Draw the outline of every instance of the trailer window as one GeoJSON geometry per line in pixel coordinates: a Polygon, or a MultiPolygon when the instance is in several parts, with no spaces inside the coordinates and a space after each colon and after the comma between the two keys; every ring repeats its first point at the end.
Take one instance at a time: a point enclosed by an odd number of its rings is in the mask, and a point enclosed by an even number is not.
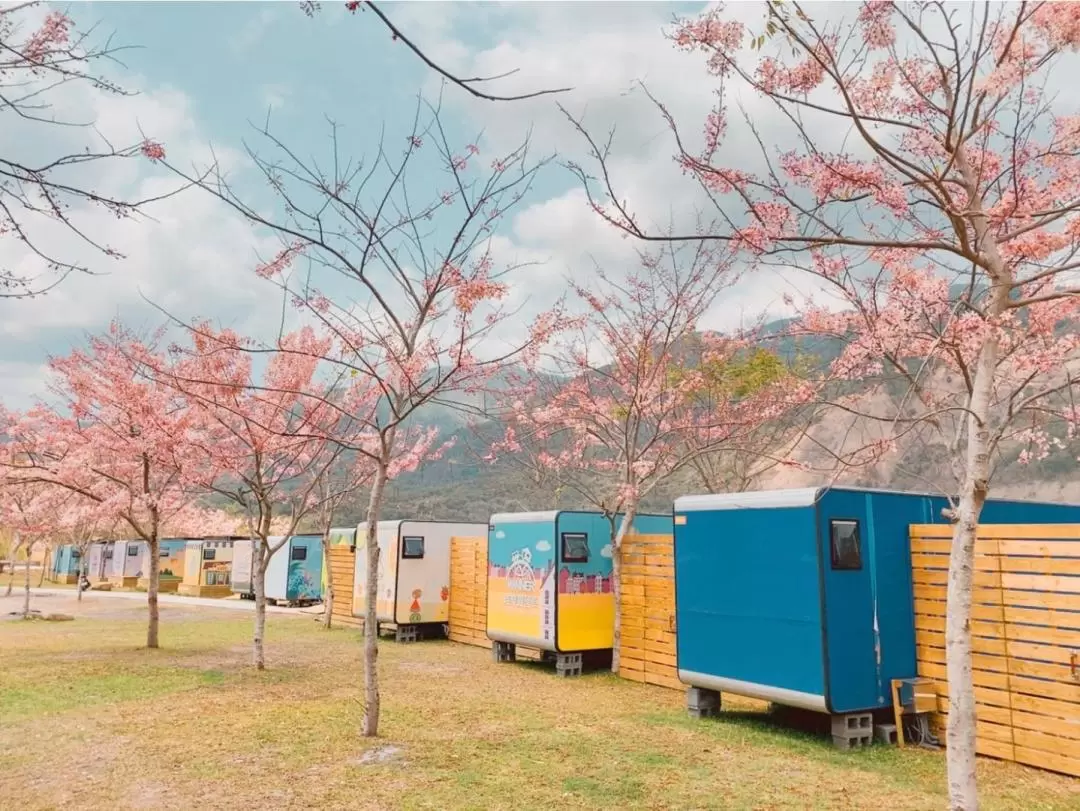
{"type": "Polygon", "coordinates": [[[132,545],[127,547],[127,556],[137,556],[139,551],[137,546],[132,545]]]}
{"type": "Polygon", "coordinates": [[[424,556],[424,537],[420,536],[405,536],[402,540],[403,544],[402,549],[402,559],[422,559],[424,556]]]}
{"type": "Polygon", "coordinates": [[[858,521],[852,520],[839,520],[835,519],[830,521],[831,564],[833,570],[858,570],[862,569],[861,550],[858,521]]]}
{"type": "Polygon", "coordinates": [[[204,548],[202,551],[202,560],[214,560],[216,557],[216,549],[212,548],[204,548]]]}
{"type": "Polygon", "coordinates": [[[159,552],[159,558],[168,558],[170,555],[170,551],[167,549],[161,549],[159,552]]]}
{"type": "Polygon", "coordinates": [[[105,559],[108,560],[112,559],[114,550],[110,547],[105,550],[105,559]]]}
{"type": "Polygon", "coordinates": [[[589,557],[588,536],[584,533],[562,533],[561,539],[562,543],[562,562],[579,563],[588,562],[589,557]]]}
{"type": "Polygon", "coordinates": [[[307,547],[301,546],[294,546],[291,550],[291,560],[296,561],[305,561],[307,556],[307,547]]]}

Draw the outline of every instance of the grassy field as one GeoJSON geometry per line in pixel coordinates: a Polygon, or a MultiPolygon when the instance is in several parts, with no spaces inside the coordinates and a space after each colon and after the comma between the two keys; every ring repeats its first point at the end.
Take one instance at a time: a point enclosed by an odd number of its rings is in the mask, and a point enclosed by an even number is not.
{"type": "MultiPolygon", "coordinates": [[[[101,598],[86,601],[75,623],[0,621],[0,807],[31,809],[73,808],[236,809],[497,809],[613,808],[732,809],[939,809],[945,807],[944,762],[940,753],[880,747],[849,754],[834,751],[826,741],[771,726],[752,702],[735,705],[719,721],[697,722],[687,719],[679,692],[633,684],[602,673],[564,682],[539,665],[494,665],[487,651],[443,642],[381,647],[384,719],[379,741],[359,738],[361,683],[358,636],[352,631],[325,632],[309,617],[271,616],[268,637],[270,670],[260,675],[248,667],[249,614],[168,606],[163,610],[162,651],[140,650],[144,628],[139,604],[101,598]]],[[[1080,781],[987,760],[979,765],[985,809],[1080,809],[1080,781]]],[[[74,601],[60,595],[47,610],[72,610],[74,601]]],[[[14,599],[0,600],[0,614],[15,609],[14,599]]]]}

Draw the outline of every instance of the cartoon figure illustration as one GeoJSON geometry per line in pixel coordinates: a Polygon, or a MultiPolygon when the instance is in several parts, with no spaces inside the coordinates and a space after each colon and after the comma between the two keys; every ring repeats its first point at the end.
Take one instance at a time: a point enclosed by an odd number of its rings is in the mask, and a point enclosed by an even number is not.
{"type": "Polygon", "coordinates": [[[448,599],[449,595],[449,590],[447,586],[443,586],[440,593],[441,600],[445,603],[448,599]]]}
{"type": "Polygon", "coordinates": [[[410,622],[421,622],[421,613],[420,598],[423,592],[419,589],[413,589],[412,594],[413,600],[410,606],[410,622]]]}

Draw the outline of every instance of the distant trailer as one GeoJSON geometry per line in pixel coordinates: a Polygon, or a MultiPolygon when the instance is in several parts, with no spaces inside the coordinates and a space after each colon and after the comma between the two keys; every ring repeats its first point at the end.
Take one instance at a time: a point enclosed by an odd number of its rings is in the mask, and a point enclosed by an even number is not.
{"type": "MultiPolygon", "coordinates": [[[[265,574],[266,597],[272,604],[308,605],[322,600],[322,585],[321,581],[323,568],[322,539],[316,535],[298,535],[292,537],[271,555],[265,574]]],[[[248,539],[235,541],[233,552],[232,592],[240,595],[242,599],[254,599],[253,567],[253,555],[256,543],[248,539]]],[[[271,546],[283,541],[281,535],[269,539],[271,546]]]]}
{"type": "MultiPolygon", "coordinates": [[[[193,539],[168,538],[159,541],[158,565],[159,575],[159,593],[174,593],[178,591],[184,575],[186,553],[188,541],[193,539]]],[[[135,587],[139,590],[146,591],[149,587],[149,560],[139,576],[135,587]]]]}
{"type": "Polygon", "coordinates": [[[87,576],[91,583],[105,581],[108,576],[107,572],[113,556],[115,541],[99,541],[91,544],[88,550],[87,576]]]}
{"type": "MultiPolygon", "coordinates": [[[[891,680],[917,676],[909,526],[942,522],[947,499],[924,494],[843,487],[831,487],[680,497],[673,504],[678,676],[689,688],[687,705],[694,715],[713,715],[719,708],[719,693],[728,692],[834,716],[840,746],[850,745],[849,735],[870,736],[865,727],[846,723],[852,714],[865,714],[892,706],[891,680]]],[[[989,499],[980,519],[988,523],[1068,523],[1080,520],[1080,506],[989,499]]]]}
{"type": "MultiPolygon", "coordinates": [[[[613,533],[611,520],[598,512],[568,511],[499,513],[492,516],[488,525],[487,631],[496,661],[510,661],[516,657],[516,644],[554,654],[557,671],[566,675],[579,675],[584,654],[611,650],[614,644],[613,533]]],[[[671,515],[637,515],[631,530],[638,534],[671,534],[671,515]]],[[[615,516],[616,528],[622,516],[615,516]]]]}
{"type": "MultiPolygon", "coordinates": [[[[379,522],[377,529],[379,556],[376,613],[378,623],[394,624],[397,641],[414,641],[423,636],[441,633],[449,619],[450,550],[452,537],[474,537],[485,532],[486,524],[434,521],[393,520],[379,522]]],[[[365,618],[367,585],[366,522],[357,527],[353,605],[353,616],[365,618]]]]}
{"type": "Polygon", "coordinates": [[[184,560],[184,577],[177,591],[182,595],[201,597],[226,597],[231,595],[231,580],[233,561],[234,543],[243,539],[231,537],[215,537],[203,539],[187,541],[184,560]]]}
{"type": "Polygon", "coordinates": [[[63,584],[72,584],[78,581],[82,562],[79,550],[73,544],[65,544],[58,547],[55,552],[51,574],[51,579],[55,582],[63,584]]]}
{"type": "Polygon", "coordinates": [[[135,588],[139,579],[142,575],[147,562],[149,549],[147,542],[140,540],[116,540],[113,545],[113,555],[108,563],[106,579],[115,586],[125,588],[135,588]]]}

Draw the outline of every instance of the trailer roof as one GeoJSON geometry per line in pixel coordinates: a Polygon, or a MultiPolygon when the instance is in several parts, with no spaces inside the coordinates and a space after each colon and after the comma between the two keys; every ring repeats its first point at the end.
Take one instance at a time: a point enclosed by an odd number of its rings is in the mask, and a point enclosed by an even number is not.
{"type": "Polygon", "coordinates": [[[512,513],[501,513],[493,514],[489,521],[491,524],[498,523],[534,523],[555,520],[559,511],[553,510],[548,511],[539,511],[512,513]]]}

